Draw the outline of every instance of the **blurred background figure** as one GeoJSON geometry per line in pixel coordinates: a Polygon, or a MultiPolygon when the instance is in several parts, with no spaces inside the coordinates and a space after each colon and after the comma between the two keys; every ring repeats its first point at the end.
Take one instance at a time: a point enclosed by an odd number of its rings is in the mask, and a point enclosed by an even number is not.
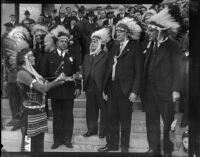
{"type": "Polygon", "coordinates": [[[71,14],[72,17],[77,17],[78,19],[77,15],[77,12],[76,11],[72,11],[71,14]]]}
{"type": "Polygon", "coordinates": [[[9,24],[10,22],[13,26],[14,27],[19,24],[16,22],[16,18],[15,14],[12,14],[8,17],[10,17],[10,21],[9,24]]]}
{"type": "MultiPolygon", "coordinates": [[[[24,13],[25,17],[26,18],[22,20],[21,23],[23,26],[26,26],[24,22],[26,21],[28,21],[30,23],[35,23],[35,20],[31,19],[30,16],[31,15],[29,11],[27,9],[24,13]]],[[[26,22],[26,23],[27,23],[28,22],[26,22]]]]}

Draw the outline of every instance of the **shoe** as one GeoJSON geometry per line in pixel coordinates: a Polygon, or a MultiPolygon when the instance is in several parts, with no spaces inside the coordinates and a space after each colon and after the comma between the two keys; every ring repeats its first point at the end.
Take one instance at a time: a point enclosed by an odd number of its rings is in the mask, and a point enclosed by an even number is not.
{"type": "Polygon", "coordinates": [[[99,136],[100,140],[101,139],[106,137],[105,133],[100,133],[99,136]]]}
{"type": "Polygon", "coordinates": [[[90,131],[86,132],[83,136],[85,137],[89,137],[93,135],[97,135],[97,132],[91,132],[90,131]]]}
{"type": "Polygon", "coordinates": [[[164,153],[164,157],[172,157],[172,153],[164,153]]]}
{"type": "Polygon", "coordinates": [[[21,128],[21,126],[14,126],[11,130],[11,131],[15,131],[21,128]]]}
{"type": "Polygon", "coordinates": [[[63,144],[61,143],[54,143],[51,147],[51,149],[55,149],[59,147],[59,146],[63,144]]]}
{"type": "Polygon", "coordinates": [[[98,149],[98,152],[102,152],[115,151],[119,150],[119,148],[115,147],[111,147],[106,145],[106,146],[98,149]]]}
{"type": "Polygon", "coordinates": [[[128,153],[128,151],[129,153],[128,148],[121,148],[121,152],[128,153]]]}
{"type": "Polygon", "coordinates": [[[159,152],[152,149],[150,149],[146,152],[144,153],[149,154],[151,154],[153,156],[160,156],[160,153],[159,152]]]}
{"type": "Polygon", "coordinates": [[[65,142],[66,147],[71,148],[73,148],[73,146],[71,142],[65,142]]]}

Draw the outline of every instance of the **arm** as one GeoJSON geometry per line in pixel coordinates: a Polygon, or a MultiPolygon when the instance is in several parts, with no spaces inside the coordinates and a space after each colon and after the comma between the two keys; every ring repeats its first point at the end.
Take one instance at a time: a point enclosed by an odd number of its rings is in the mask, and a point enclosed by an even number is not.
{"type": "Polygon", "coordinates": [[[46,84],[42,84],[37,81],[26,71],[19,71],[17,75],[17,80],[26,85],[42,93],[44,93],[51,89],[52,88],[56,86],[60,85],[64,83],[64,81],[61,81],[55,80],[51,82],[46,84]]]}
{"type": "Polygon", "coordinates": [[[143,62],[143,58],[140,45],[139,44],[138,42],[137,45],[138,43],[135,53],[134,61],[135,65],[135,77],[132,89],[132,92],[136,94],[139,94],[141,89],[139,88],[141,88],[142,74],[143,62]]]}

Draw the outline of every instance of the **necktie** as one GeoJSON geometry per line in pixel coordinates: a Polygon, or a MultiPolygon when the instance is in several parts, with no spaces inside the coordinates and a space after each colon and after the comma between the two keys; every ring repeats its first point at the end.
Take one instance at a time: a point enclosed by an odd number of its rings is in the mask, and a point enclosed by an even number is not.
{"type": "Polygon", "coordinates": [[[61,51],[61,56],[63,59],[65,54],[64,51],[61,51]]]}
{"type": "Polygon", "coordinates": [[[156,42],[154,42],[153,52],[155,53],[155,51],[156,51],[158,47],[158,43],[156,42]]]}

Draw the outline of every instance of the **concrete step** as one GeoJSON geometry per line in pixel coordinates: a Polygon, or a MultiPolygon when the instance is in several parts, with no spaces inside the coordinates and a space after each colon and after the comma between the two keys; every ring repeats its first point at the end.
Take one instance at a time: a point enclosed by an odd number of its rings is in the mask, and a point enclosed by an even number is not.
{"type": "MultiPolygon", "coordinates": [[[[52,150],[50,148],[53,143],[53,137],[52,133],[47,133],[45,134],[44,151],[47,152],[97,152],[97,148],[104,146],[106,143],[106,139],[99,139],[98,136],[93,136],[86,138],[82,136],[79,132],[74,132],[72,140],[74,147],[75,148],[70,149],[66,148],[63,144],[58,149],[52,150]]],[[[3,148],[7,150],[8,151],[18,152],[20,151],[21,139],[21,133],[22,132],[18,131],[13,132],[4,130],[2,132],[2,138],[1,143],[3,144],[3,148]]],[[[135,134],[131,134],[130,139],[130,144],[129,142],[130,147],[129,151],[132,152],[144,152],[148,150],[148,146],[146,134],[140,133],[133,133],[135,134]]],[[[181,140],[181,136],[177,134],[177,144],[173,147],[175,147],[175,151],[178,151],[180,146],[181,140]]],[[[162,135],[161,138],[163,139],[162,135]]],[[[115,151],[118,152],[120,151],[115,151]]]]}
{"type": "MultiPolygon", "coordinates": [[[[131,133],[145,133],[146,135],[146,121],[137,119],[134,119],[137,118],[142,115],[145,116],[142,112],[138,112],[134,111],[132,116],[133,118],[132,117],[131,129],[131,133]],[[138,116],[136,117],[136,115],[140,115],[138,116]]],[[[81,133],[79,134],[84,134],[87,130],[86,119],[84,118],[74,118],[74,131],[81,133]]],[[[178,135],[182,135],[183,131],[185,131],[185,129],[184,129],[179,126],[180,122],[180,120],[178,120],[178,122],[176,126],[176,134],[178,135]]],[[[53,126],[52,118],[49,118],[48,123],[48,132],[53,133],[53,131],[52,124],[53,126]]],[[[11,117],[3,117],[3,126],[7,126],[5,125],[10,121],[11,117]]],[[[162,118],[161,121],[161,134],[163,131],[163,127],[162,118]]],[[[5,129],[9,131],[12,128],[10,127],[5,127],[5,129]]],[[[178,115],[179,119],[183,115],[178,115]]],[[[99,124],[99,121],[98,122],[99,124]]]]}

